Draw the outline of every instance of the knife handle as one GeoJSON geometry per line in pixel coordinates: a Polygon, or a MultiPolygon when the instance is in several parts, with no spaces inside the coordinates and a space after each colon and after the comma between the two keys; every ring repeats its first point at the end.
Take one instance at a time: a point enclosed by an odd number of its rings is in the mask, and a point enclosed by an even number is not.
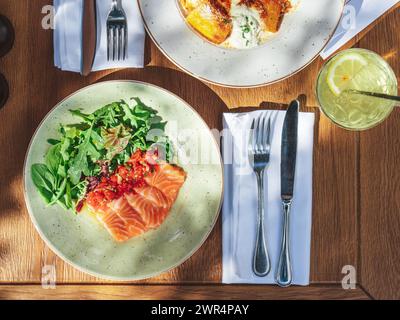
{"type": "Polygon", "coordinates": [[[96,6],[96,0],[83,0],[83,10],[82,33],[82,64],[81,75],[85,76],[89,75],[91,71],[95,55],[96,43],[96,6]]]}
{"type": "Polygon", "coordinates": [[[291,285],[292,281],[292,273],[290,255],[290,251],[289,242],[290,238],[289,233],[289,222],[292,200],[283,200],[283,229],[282,236],[281,249],[278,266],[276,274],[276,281],[279,286],[283,287],[287,287],[291,285]]]}

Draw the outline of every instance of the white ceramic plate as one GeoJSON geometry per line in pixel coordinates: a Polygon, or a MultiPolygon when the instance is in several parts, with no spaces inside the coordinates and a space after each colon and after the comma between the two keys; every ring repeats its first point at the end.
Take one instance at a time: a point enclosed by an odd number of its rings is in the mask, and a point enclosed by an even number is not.
{"type": "Polygon", "coordinates": [[[161,88],[145,83],[130,81],[110,81],[96,84],[78,91],[61,102],[45,117],[33,137],[26,156],[24,171],[25,200],[33,223],[47,245],[63,259],[82,271],[102,278],[116,280],[135,280],[147,278],[168,270],[182,263],[192,255],[206,239],[214,226],[220,210],[223,189],[222,166],[219,148],[211,132],[198,113],[180,98],[161,88]],[[116,243],[105,229],[87,214],[76,215],[57,206],[47,207],[33,185],[30,167],[35,163],[42,163],[49,146],[46,142],[48,138],[56,138],[60,123],[77,123],[77,118],[70,115],[69,109],[83,108],[83,112],[89,113],[109,103],[123,99],[128,102],[133,97],[138,97],[147,105],[157,110],[164,120],[168,121],[166,132],[173,138],[178,133],[179,140],[173,145],[181,151],[178,163],[187,171],[187,179],[180,192],[177,200],[163,224],[157,229],[123,243],[116,243]],[[194,150],[198,151],[198,158],[194,157],[194,150]],[[189,159],[186,155],[191,154],[189,159]]]}
{"type": "Polygon", "coordinates": [[[188,73],[199,79],[218,85],[232,87],[255,87],[273,83],[284,79],[299,71],[313,61],[327,44],[339,23],[344,6],[344,0],[293,0],[294,9],[285,16],[280,31],[264,44],[256,48],[240,50],[234,49],[225,49],[209,42],[193,31],[185,21],[179,8],[177,0],[138,0],[139,5],[146,28],[155,43],[164,54],[175,64],[188,73]]]}

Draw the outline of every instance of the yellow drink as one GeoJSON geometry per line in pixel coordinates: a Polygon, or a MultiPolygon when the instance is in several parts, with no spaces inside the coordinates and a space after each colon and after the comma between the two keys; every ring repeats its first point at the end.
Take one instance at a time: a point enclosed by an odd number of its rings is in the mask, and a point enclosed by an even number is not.
{"type": "Polygon", "coordinates": [[[375,126],[387,118],[392,111],[396,103],[389,100],[361,95],[350,91],[351,89],[396,95],[398,91],[397,80],[396,76],[387,62],[377,54],[371,51],[363,49],[349,49],[339,53],[329,60],[324,66],[319,75],[317,82],[317,96],[321,109],[325,115],[338,125],[344,128],[352,130],[364,130],[375,126]]]}

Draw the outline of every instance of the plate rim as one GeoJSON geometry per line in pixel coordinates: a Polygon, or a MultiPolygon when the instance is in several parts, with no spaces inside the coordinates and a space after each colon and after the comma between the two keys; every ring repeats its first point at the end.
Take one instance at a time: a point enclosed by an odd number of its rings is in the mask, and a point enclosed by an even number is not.
{"type": "Polygon", "coordinates": [[[168,272],[181,265],[192,257],[203,245],[207,240],[213,231],[220,216],[222,207],[225,181],[224,180],[224,167],[221,153],[218,151],[219,163],[221,170],[221,183],[220,188],[221,190],[218,208],[213,220],[208,231],[204,236],[202,240],[194,249],[172,266],[166,269],[152,273],[144,277],[127,277],[111,276],[92,271],[73,262],[57,249],[45,235],[43,231],[40,228],[31,208],[27,192],[27,187],[26,183],[27,177],[27,170],[26,170],[28,158],[34,140],[39,130],[50,116],[52,112],[67,100],[73,96],[85,90],[101,84],[114,83],[120,82],[137,84],[149,86],[162,91],[175,97],[195,113],[207,128],[207,129],[213,138],[212,140],[217,150],[220,150],[219,146],[208,125],[200,114],[187,102],[176,94],[166,89],[154,84],[138,80],[107,80],[97,82],[79,89],[75,91],[57,103],[50,109],[37,126],[33,134],[26,151],[22,170],[23,186],[24,201],[31,221],[42,240],[55,254],[68,264],[79,271],[100,279],[122,282],[137,281],[149,279],[168,272]]]}
{"type": "Polygon", "coordinates": [[[342,0],[342,5],[341,14],[339,19],[335,27],[327,39],[323,46],[321,50],[316,53],[305,65],[301,67],[287,75],[278,79],[270,81],[263,83],[252,85],[233,85],[216,82],[205,78],[195,74],[182,66],[171,57],[167,53],[158,42],[153,35],[150,30],[144,16],[143,10],[141,4],[141,0],[137,0],[139,11],[142,18],[143,23],[147,33],[150,37],[152,41],[165,57],[177,67],[181,70],[193,77],[201,81],[214,85],[221,87],[236,89],[242,89],[257,88],[266,86],[274,84],[287,79],[300,72],[309,66],[313,62],[314,62],[329,42],[331,40],[339,26],[346,5],[346,1],[342,0]]]}

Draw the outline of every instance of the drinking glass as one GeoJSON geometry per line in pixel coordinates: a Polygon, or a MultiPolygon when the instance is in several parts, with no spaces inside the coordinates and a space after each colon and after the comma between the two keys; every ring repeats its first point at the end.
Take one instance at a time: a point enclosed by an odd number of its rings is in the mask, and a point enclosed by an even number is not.
{"type": "Polygon", "coordinates": [[[397,95],[398,89],[397,78],[389,64],[379,55],[369,50],[356,48],[342,51],[334,56],[325,63],[318,77],[316,89],[317,100],[323,113],[336,124],[343,128],[350,130],[365,130],[374,127],[383,121],[389,116],[396,104],[396,103],[390,100],[362,95],[356,92],[355,90],[383,93],[391,95],[397,95]]]}

